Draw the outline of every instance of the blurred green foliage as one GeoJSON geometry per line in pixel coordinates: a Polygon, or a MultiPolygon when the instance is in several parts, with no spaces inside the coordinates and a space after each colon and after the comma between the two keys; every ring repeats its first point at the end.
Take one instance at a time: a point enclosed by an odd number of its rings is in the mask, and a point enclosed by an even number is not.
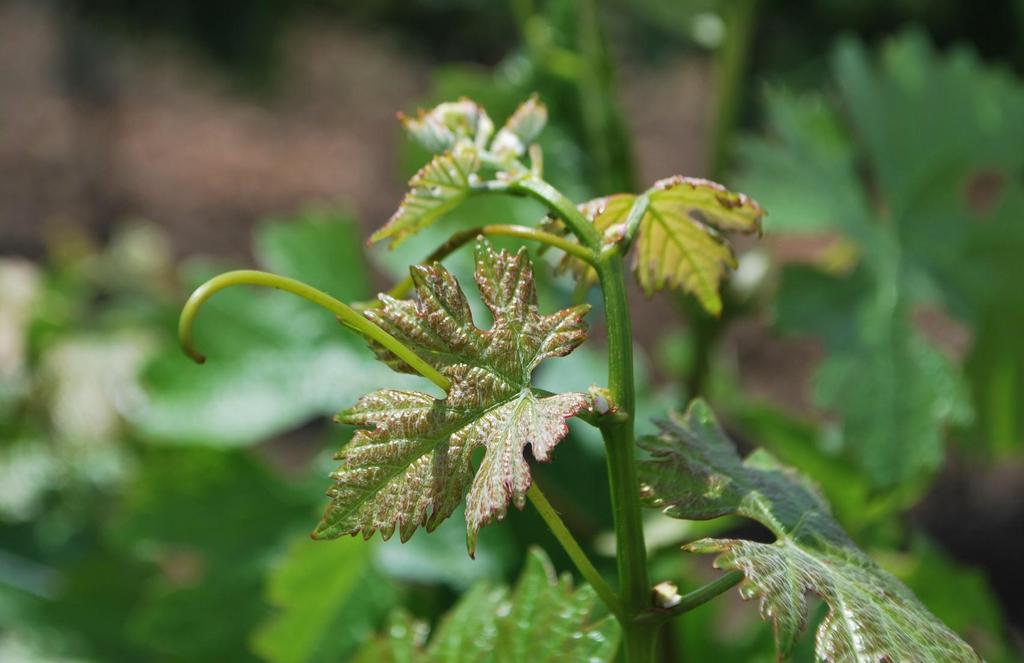
{"type": "MultiPolygon", "coordinates": [[[[172,332],[183,295],[216,268],[196,260],[177,265],[157,230],[135,225],[99,249],[72,235],[59,240],[45,265],[0,259],[0,659],[344,661],[389,624],[439,623],[460,593],[479,581],[478,598],[517,577],[532,543],[545,547],[558,569],[570,568],[538,517],[528,509],[482,532],[476,561],[466,560],[460,518],[408,543],[346,540],[319,544],[306,540],[321,508],[330,455],[351,433],[323,419],[376,387],[405,380],[373,361],[369,350],[328,316],[280,293],[227,292],[211,301],[196,329],[197,345],[211,357],[206,366],[192,366],[176,347],[172,332]]],[[[832,43],[843,27],[875,36],[908,17],[918,20],[944,41],[981,34],[982,11],[967,3],[764,3],[757,24],[783,37],[755,39],[749,76],[793,81],[804,91],[774,88],[762,96],[745,91],[744,118],[764,118],[766,131],[739,141],[736,184],[768,208],[767,237],[812,238],[827,245],[812,261],[777,263],[750,285],[733,282],[737,316],[771,313],[775,332],[819,341],[827,353],[814,382],[814,401],[830,418],[810,420],[742,392],[734,366],[689,333],[665,329],[667,384],[654,384],[650,354],[639,348],[640,432],[679,400],[687,370],[708,363],[708,394],[730,427],[818,481],[844,529],[990,661],[1017,661],[991,578],[954,560],[908,522],[906,511],[926,493],[950,453],[984,464],[1020,457],[1024,426],[1024,299],[1020,290],[1024,249],[1024,87],[1011,73],[983,63],[967,49],[937,51],[921,33],[908,33],[875,51],[852,39],[832,43]],[[963,348],[937,342],[920,316],[937,310],[952,328],[968,330],[963,348]]],[[[354,3],[342,9],[362,19],[447,37],[437,40],[496,67],[450,64],[435,67],[426,104],[465,95],[478,99],[498,118],[536,90],[552,110],[543,141],[549,179],[577,199],[634,187],[630,151],[603,33],[590,3],[552,2],[489,6],[476,2],[354,3]]],[[[372,295],[357,228],[343,211],[311,210],[265,223],[253,240],[259,265],[308,282],[347,302],[372,295]]],[[[266,68],[278,33],[301,3],[263,3],[256,9],[192,2],[154,13],[122,3],[77,3],[88,16],[114,16],[201,39],[220,60],[266,68]]],[[[574,428],[556,463],[536,469],[546,493],[604,572],[613,572],[604,454],[592,431],[574,428]]],[[[772,661],[771,631],[733,593],[674,622],[663,649],[684,660],[772,661]]],[[[609,16],[633,16],[625,41],[643,44],[651,60],[666,48],[715,48],[694,36],[693,16],[719,12],[721,3],[610,3],[609,16]]],[[[370,252],[374,268],[394,279],[454,230],[487,221],[535,222],[541,209],[529,202],[487,198],[472,202],[394,253],[370,252]]],[[[652,568],[686,588],[708,579],[708,567],[679,553],[679,543],[744,525],[733,520],[700,525],[651,516],[652,568]]],[[[582,389],[605,378],[600,343],[551,364],[538,381],[551,390],[582,389]]],[[[1008,19],[982,53],[1022,66],[1017,28],[1008,19]]],[[[537,269],[542,306],[564,305],[574,297],[567,284],[537,269]]],[[[1022,11],[1011,2],[999,2],[985,22],[1022,11]]],[[[455,274],[468,275],[467,254],[449,261],[455,274]]],[[[812,643],[803,640],[794,659],[810,661],[812,643]]],[[[405,145],[404,170],[423,159],[405,145]]]]}
{"type": "Polygon", "coordinates": [[[775,308],[776,323],[783,332],[819,336],[830,354],[817,378],[816,401],[842,418],[840,443],[881,488],[936,470],[943,458],[944,430],[950,424],[972,430],[958,436],[969,450],[998,458],[1015,452],[1020,447],[1024,375],[1020,344],[1005,337],[1024,312],[1024,296],[1012,286],[1021,276],[1018,250],[1024,249],[1021,219],[1024,190],[1019,174],[1024,166],[1024,132],[1017,119],[1024,114],[1024,88],[1005,72],[985,68],[967,50],[936,55],[920,33],[910,33],[885,45],[876,66],[860,45],[842,41],[833,59],[838,101],[832,105],[819,96],[774,91],[767,96],[771,137],[748,140],[743,147],[742,185],[772,210],[769,233],[801,235],[834,233],[841,245],[817,264],[784,267],[775,308]],[[966,362],[928,340],[913,314],[936,309],[972,331],[966,362]]]}

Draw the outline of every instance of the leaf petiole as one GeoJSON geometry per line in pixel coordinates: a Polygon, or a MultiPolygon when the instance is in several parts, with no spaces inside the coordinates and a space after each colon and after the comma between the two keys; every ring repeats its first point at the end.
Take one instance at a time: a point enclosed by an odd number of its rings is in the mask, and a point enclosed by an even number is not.
{"type": "MultiPolygon", "coordinates": [[[[516,237],[536,241],[561,250],[591,265],[596,264],[597,256],[593,251],[579,244],[554,234],[529,226],[509,224],[490,224],[456,233],[423,260],[421,264],[428,264],[442,260],[464,245],[472,241],[479,235],[516,237]]],[[[406,277],[386,293],[393,298],[404,298],[412,289],[414,284],[411,277],[406,277]]],[[[371,306],[379,306],[379,302],[375,302],[371,306]]]]}
{"type": "Polygon", "coordinates": [[[683,595],[677,604],[668,609],[654,610],[644,613],[638,617],[638,621],[666,621],[698,607],[722,594],[738,584],[744,579],[744,573],[737,571],[733,571],[723,575],[711,582],[683,595]]]}
{"type": "Polygon", "coordinates": [[[199,364],[205,362],[205,357],[195,349],[192,339],[192,329],[195,319],[204,303],[220,290],[239,285],[251,285],[274,288],[295,294],[324,308],[334,314],[344,325],[383,346],[407,363],[413,369],[447,392],[450,385],[449,380],[397,339],[351,307],[318,289],[294,279],[266,272],[254,270],[237,270],[224,273],[214,277],[197,288],[188,299],[182,311],[179,321],[179,340],[186,354],[199,364]]]}
{"type": "Polygon", "coordinates": [[[593,565],[571,533],[547,499],[537,484],[535,479],[527,492],[527,496],[570,558],[580,573],[594,589],[598,595],[621,623],[625,618],[621,602],[618,596],[593,565]]]}
{"type": "Polygon", "coordinates": [[[637,234],[641,222],[647,212],[650,202],[650,195],[646,192],[637,196],[624,221],[625,228],[621,251],[624,255],[629,250],[637,234]]]}

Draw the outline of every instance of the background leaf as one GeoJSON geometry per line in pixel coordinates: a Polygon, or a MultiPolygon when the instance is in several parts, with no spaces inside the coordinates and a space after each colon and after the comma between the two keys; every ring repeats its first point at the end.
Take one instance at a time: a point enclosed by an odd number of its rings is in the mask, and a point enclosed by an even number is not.
{"type": "Polygon", "coordinates": [[[653,456],[639,465],[645,503],[675,518],[703,519],[736,514],[761,522],[777,537],[773,544],[734,539],[702,539],[684,547],[698,553],[720,553],[715,563],[718,568],[743,571],[745,579],[739,590],[747,598],[758,597],[762,618],[772,621],[780,658],[788,655],[809,622],[805,592],[814,591],[830,608],[816,634],[816,656],[822,661],[890,660],[979,661],[977,654],[922,606],[910,591],[858,549],[832,518],[826,504],[807,480],[781,465],[764,451],[755,451],[742,463],[706,404],[697,399],[680,419],[663,425],[661,436],[643,438],[640,445],[653,456]]]}
{"type": "Polygon", "coordinates": [[[291,545],[283,562],[268,579],[268,601],[279,608],[278,613],[258,630],[253,637],[253,648],[264,659],[278,663],[303,663],[308,661],[343,660],[368,638],[394,601],[395,589],[372,567],[373,546],[351,539],[325,543],[312,542],[305,535],[291,545]]]}

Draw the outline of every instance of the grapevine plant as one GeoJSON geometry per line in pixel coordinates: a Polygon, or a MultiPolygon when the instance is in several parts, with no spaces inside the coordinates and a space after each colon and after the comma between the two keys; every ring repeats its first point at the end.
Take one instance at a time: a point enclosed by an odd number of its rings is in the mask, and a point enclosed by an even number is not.
{"type": "Polygon", "coordinates": [[[738,585],[743,598],[758,598],[761,616],[773,625],[779,659],[786,657],[809,622],[806,593],[818,594],[828,609],[816,633],[815,653],[821,661],[979,661],[973,650],[925,609],[904,585],[881,569],[848,538],[813,485],[760,449],[741,459],[704,401],[694,400],[683,414],[669,414],[658,435],[634,439],[635,388],[626,260],[646,293],[669,287],[693,295],[710,314],[721,312],[720,283],[735,261],[726,233],[760,234],[764,211],[753,199],[706,180],[677,176],[661,180],[639,195],[619,193],[577,205],[545,180],[538,136],[546,122],[546,108],[534,97],[522,104],[498,131],[481,106],[465,98],[401,120],[411,137],[435,156],[413,178],[398,211],[369,240],[402,243],[471,197],[506,194],[539,200],[549,213],[534,226],[490,224],[457,233],[373,304],[348,305],[302,282],[247,269],[219,275],[196,290],[183,310],[179,331],[184,348],[196,361],[204,361],[191,342],[191,325],[201,305],[218,290],[242,283],[292,291],[330,310],[346,326],[364,336],[379,359],[394,370],[426,377],[441,393],[384,389],[367,394],[337,419],[358,429],[338,455],[326,510],[312,537],[321,540],[356,534],[409,539],[421,528],[432,531],[464,502],[468,553],[474,555],[479,529],[531,501],[588,585],[573,590],[569,578],[556,579],[543,552],[531,551],[524,574],[514,590],[486,588],[469,592],[429,639],[425,625],[400,612],[360,656],[366,661],[607,661],[617,656],[632,663],[654,661],[659,626],[738,585]],[[599,429],[604,441],[616,539],[617,587],[599,573],[531,477],[530,461],[550,462],[572,416],[599,429]],[[495,249],[488,237],[517,237],[565,254],[557,269],[573,274],[583,287],[598,285],[603,302],[608,342],[607,384],[584,393],[549,393],[531,385],[531,374],[545,359],[567,355],[586,340],[589,305],[580,305],[547,314],[539,310],[532,263],[524,246],[515,252],[495,249]],[[684,546],[687,552],[717,554],[716,566],[728,572],[709,584],[683,594],[672,582],[654,583],[648,571],[641,508],[659,509],[672,518],[702,520],[735,514],[760,522],[776,536],[773,544],[734,539],[702,539],[684,546]],[[474,244],[476,288],[494,320],[487,330],[478,324],[460,284],[441,261],[466,244],[474,244]]]}

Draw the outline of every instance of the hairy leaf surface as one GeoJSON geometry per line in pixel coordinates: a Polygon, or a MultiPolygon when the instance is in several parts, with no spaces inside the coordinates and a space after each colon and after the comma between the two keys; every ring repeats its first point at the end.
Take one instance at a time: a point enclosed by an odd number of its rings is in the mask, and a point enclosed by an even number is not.
{"type": "MultiPolygon", "coordinates": [[[[674,176],[656,182],[646,193],[649,203],[638,223],[633,267],[638,280],[648,294],[665,287],[675,288],[694,295],[707,311],[716,315],[721,312],[720,282],[728,269],[735,268],[736,263],[733,251],[721,232],[760,233],[764,212],[757,202],[743,194],[729,191],[717,183],[702,179],[674,176]]],[[[638,197],[631,194],[616,194],[583,203],[578,209],[604,234],[606,243],[620,241],[625,234],[627,221],[638,197]]],[[[562,266],[594,280],[593,270],[577,259],[568,256],[562,266]]]]}
{"type": "Polygon", "coordinates": [[[367,662],[464,663],[552,663],[564,661],[586,661],[596,663],[612,660],[618,647],[619,624],[610,616],[594,620],[593,614],[598,603],[597,596],[588,584],[574,590],[570,575],[557,578],[546,554],[534,547],[528,554],[526,566],[514,591],[510,593],[507,588],[480,584],[468,592],[444,619],[428,645],[428,627],[402,611],[393,615],[386,633],[366,647],[358,660],[367,662]]]}
{"type": "MultiPolygon", "coordinates": [[[[532,478],[523,452],[528,444],[537,461],[548,461],[554,446],[567,434],[566,420],[587,406],[587,396],[578,392],[539,397],[530,387],[531,372],[546,358],[566,355],[583,341],[587,330],[582,318],[590,307],[578,306],[546,316],[539,314],[531,265],[524,248],[515,255],[494,249],[482,238],[476,248],[476,281],[494,322],[486,332],[475,325],[467,300],[453,276],[439,264],[411,268],[419,301],[401,301],[382,295],[383,307],[369,311],[367,316],[412,349],[452,382],[444,399],[421,393],[383,389],[363,397],[353,408],[339,415],[340,421],[362,427],[336,458],[342,461],[329,494],[332,501],[314,535],[323,538],[360,533],[367,537],[379,529],[386,540],[398,527],[402,540],[407,540],[420,525],[434,530],[466,496],[467,545],[472,555],[480,526],[504,517],[509,500],[522,509],[532,478]],[[478,469],[474,471],[472,455],[479,448],[485,450],[478,469]]],[[[409,367],[382,347],[374,347],[379,357],[397,371],[409,372],[409,367]]]]}
{"type": "Polygon", "coordinates": [[[739,590],[745,598],[759,597],[761,616],[773,624],[780,659],[788,655],[809,622],[805,593],[816,592],[830,608],[816,635],[816,655],[822,661],[928,661],[941,662],[980,661],[974,651],[927,611],[904,585],[881,569],[849,539],[829,513],[828,506],[808,481],[763,451],[756,451],[742,461],[705,403],[697,399],[683,416],[662,426],[662,434],[644,438],[640,443],[653,457],[640,463],[645,503],[675,518],[704,519],[737,514],[763,523],[777,538],[770,544],[733,539],[704,539],[685,546],[690,552],[720,553],[716,567],[744,572],[745,579],[739,590]]]}

